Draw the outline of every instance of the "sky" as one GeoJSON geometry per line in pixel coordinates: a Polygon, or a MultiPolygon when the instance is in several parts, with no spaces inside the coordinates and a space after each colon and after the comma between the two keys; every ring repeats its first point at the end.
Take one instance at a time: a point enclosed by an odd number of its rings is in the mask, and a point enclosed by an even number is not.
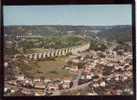
{"type": "Polygon", "coordinates": [[[131,25],[132,23],[132,10],[131,5],[55,5],[50,6],[46,5],[48,6],[4,6],[4,14],[3,12],[4,18],[4,25],[131,25]]]}

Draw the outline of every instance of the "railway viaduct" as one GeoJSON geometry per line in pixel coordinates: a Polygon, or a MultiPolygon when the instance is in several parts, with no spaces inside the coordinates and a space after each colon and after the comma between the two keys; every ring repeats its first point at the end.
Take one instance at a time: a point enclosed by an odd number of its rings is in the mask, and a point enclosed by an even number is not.
{"type": "Polygon", "coordinates": [[[70,54],[75,54],[86,50],[89,49],[90,45],[90,43],[89,43],[82,45],[68,48],[64,48],[60,49],[50,50],[40,53],[34,53],[25,55],[25,57],[26,57],[32,60],[39,60],[53,57],[64,56],[70,54]]]}

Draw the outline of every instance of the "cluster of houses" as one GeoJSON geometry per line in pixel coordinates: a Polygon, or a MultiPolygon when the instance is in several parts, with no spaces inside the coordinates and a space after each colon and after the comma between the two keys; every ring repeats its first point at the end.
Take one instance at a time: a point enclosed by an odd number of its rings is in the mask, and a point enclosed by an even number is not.
{"type": "Polygon", "coordinates": [[[37,78],[31,79],[27,78],[23,75],[18,75],[15,80],[10,80],[5,83],[8,85],[5,85],[4,92],[8,94],[11,93],[11,94],[14,93],[19,92],[25,95],[30,95],[41,96],[53,94],[51,93],[57,90],[61,90],[70,88],[72,85],[71,80],[67,79],[61,80],[57,80],[43,79],[37,78]],[[21,89],[18,89],[19,88],[21,89]]]}
{"type": "Polygon", "coordinates": [[[107,50],[104,52],[91,50],[87,52],[84,52],[80,57],[76,57],[70,61],[74,63],[70,65],[72,66],[71,67],[67,67],[65,68],[71,71],[71,72],[78,73],[81,68],[79,68],[79,63],[83,63],[82,68],[84,69],[81,75],[79,80],[79,84],[83,84],[89,81],[92,81],[93,83],[89,85],[90,89],[92,89],[87,92],[87,95],[132,95],[133,93],[133,75],[132,52],[130,51],[126,51],[126,52],[122,49],[121,49],[117,51],[113,50],[107,50]],[[122,53],[119,53],[120,52],[122,53]]]}

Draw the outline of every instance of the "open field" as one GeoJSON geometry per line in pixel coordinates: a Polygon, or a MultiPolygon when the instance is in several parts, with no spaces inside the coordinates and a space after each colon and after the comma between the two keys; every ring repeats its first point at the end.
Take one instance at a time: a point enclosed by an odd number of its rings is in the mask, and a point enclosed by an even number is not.
{"type": "Polygon", "coordinates": [[[71,78],[73,77],[72,73],[71,73],[68,71],[64,69],[63,70],[64,63],[65,65],[65,60],[68,58],[64,56],[65,57],[58,57],[52,60],[37,61],[29,63],[29,67],[28,65],[29,68],[24,67],[26,68],[24,68],[22,65],[21,70],[29,76],[32,77],[38,77],[36,78],[41,77],[52,79],[60,79],[67,78],[71,78]]]}

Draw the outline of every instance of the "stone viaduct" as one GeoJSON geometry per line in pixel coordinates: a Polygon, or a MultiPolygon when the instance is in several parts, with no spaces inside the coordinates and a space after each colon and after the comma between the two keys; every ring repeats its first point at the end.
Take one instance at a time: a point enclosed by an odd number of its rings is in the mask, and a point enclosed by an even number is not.
{"type": "Polygon", "coordinates": [[[26,57],[32,60],[39,60],[49,58],[55,57],[68,55],[69,54],[75,54],[86,50],[89,49],[90,45],[90,43],[86,43],[88,44],[73,47],[68,48],[64,48],[60,49],[50,50],[40,53],[34,53],[25,55],[26,57]]]}

